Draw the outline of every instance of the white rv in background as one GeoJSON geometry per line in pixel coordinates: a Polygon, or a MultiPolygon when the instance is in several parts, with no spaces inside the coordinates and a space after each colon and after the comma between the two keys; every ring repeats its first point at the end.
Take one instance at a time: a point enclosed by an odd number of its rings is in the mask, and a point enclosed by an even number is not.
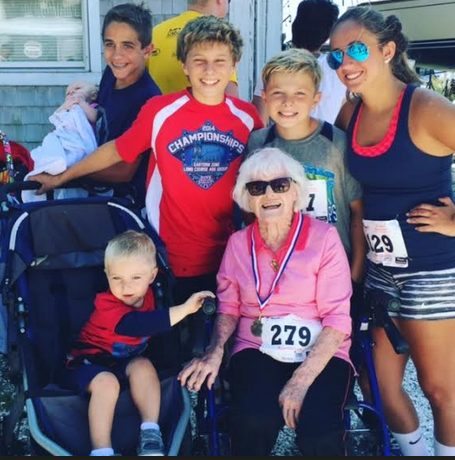
{"type": "Polygon", "coordinates": [[[368,1],[358,2],[359,5],[368,5],[380,11],[386,16],[393,14],[399,18],[403,25],[403,30],[410,42],[409,57],[416,61],[416,66],[444,69],[455,69],[455,0],[397,0],[385,1],[368,1]]]}

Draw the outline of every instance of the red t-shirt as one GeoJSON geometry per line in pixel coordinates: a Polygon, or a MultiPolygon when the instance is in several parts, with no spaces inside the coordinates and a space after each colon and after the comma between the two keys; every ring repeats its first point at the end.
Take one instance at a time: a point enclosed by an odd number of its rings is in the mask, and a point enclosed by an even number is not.
{"type": "Polygon", "coordinates": [[[133,162],[140,153],[151,146],[152,152],[148,168],[147,181],[146,207],[148,219],[157,231],[166,245],[170,264],[176,276],[183,277],[195,276],[217,272],[228,238],[233,230],[233,207],[232,192],[238,170],[244,154],[249,135],[253,130],[261,127],[262,123],[254,105],[236,98],[226,97],[224,102],[215,106],[209,106],[196,101],[188,91],[184,91],[152,98],[145,104],[131,128],[116,140],[117,150],[124,161],[133,162]]]}
{"type": "Polygon", "coordinates": [[[138,354],[138,350],[143,350],[149,337],[135,337],[123,335],[116,332],[117,326],[124,316],[134,311],[143,312],[149,312],[155,310],[155,304],[153,292],[150,288],[145,295],[143,305],[139,308],[134,308],[125,304],[109,292],[97,293],[94,304],[95,308],[88,320],[81,330],[79,336],[70,353],[70,358],[76,358],[80,356],[91,356],[103,354],[111,355],[115,357],[124,358],[133,355],[138,354]]]}

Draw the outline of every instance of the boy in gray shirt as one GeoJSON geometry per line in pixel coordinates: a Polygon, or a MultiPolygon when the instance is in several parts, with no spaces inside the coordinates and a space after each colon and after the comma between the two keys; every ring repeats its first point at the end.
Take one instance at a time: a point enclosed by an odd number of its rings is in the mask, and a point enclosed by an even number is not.
{"type": "Polygon", "coordinates": [[[319,85],[321,78],[321,70],[316,58],[309,52],[303,49],[289,49],[270,59],[263,68],[262,76],[264,84],[263,98],[273,125],[251,133],[248,145],[248,152],[267,146],[277,147],[291,155],[302,164],[309,180],[308,197],[305,213],[336,226],[350,260],[352,281],[358,283],[362,281],[365,252],[365,243],[362,226],[362,191],[360,186],[348,171],[345,157],[346,141],[344,132],[328,123],[311,117],[310,113],[320,99],[319,85]]]}

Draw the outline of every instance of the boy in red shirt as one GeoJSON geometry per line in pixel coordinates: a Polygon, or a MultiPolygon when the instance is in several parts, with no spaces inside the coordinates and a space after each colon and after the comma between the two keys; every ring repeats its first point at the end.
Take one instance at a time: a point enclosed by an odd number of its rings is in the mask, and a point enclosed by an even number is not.
{"type": "Polygon", "coordinates": [[[160,406],[160,382],[155,368],[149,359],[142,356],[150,336],[167,330],[190,314],[194,313],[200,309],[205,298],[215,296],[211,291],[197,292],[180,305],[161,310],[155,310],[154,296],[150,286],[157,274],[156,249],[150,237],[144,233],[129,230],[115,237],[108,243],[105,253],[105,270],[109,285],[109,291],[96,295],[95,308],[69,353],[67,362],[66,379],[70,385],[90,394],[88,416],[93,456],[105,456],[114,455],[111,440],[111,432],[115,408],[122,384],[129,383],[131,394],[142,419],[139,445],[136,453],[140,456],[153,456],[164,455],[164,449],[158,422],[160,406]]]}
{"type": "Polygon", "coordinates": [[[180,92],[154,97],[145,104],[132,127],[117,139],[102,146],[82,161],[58,176],[37,175],[32,179],[42,183],[40,194],[70,180],[108,167],[121,161],[133,162],[142,151],[151,146],[152,150],[147,177],[146,210],[148,218],[166,245],[171,268],[176,276],[175,301],[179,302],[193,292],[202,289],[214,290],[216,286],[216,275],[228,238],[233,231],[233,202],[231,194],[250,133],[263,125],[252,103],[225,95],[225,90],[241,56],[242,40],[238,31],[227,21],[211,16],[203,16],[188,23],[179,35],[176,53],[192,86],[180,92]]]}

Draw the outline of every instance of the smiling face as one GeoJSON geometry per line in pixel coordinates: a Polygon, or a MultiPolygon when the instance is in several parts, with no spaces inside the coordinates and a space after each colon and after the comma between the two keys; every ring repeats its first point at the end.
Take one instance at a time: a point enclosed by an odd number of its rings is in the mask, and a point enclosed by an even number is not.
{"type": "Polygon", "coordinates": [[[111,69],[116,79],[116,88],[121,89],[129,86],[137,81],[142,75],[145,69],[145,62],[151,50],[151,45],[143,47],[139,39],[138,34],[129,24],[118,22],[111,22],[105,29],[103,40],[104,44],[104,57],[107,64],[111,69]]]}
{"type": "Polygon", "coordinates": [[[145,295],[150,285],[156,277],[157,269],[155,265],[151,263],[150,258],[142,255],[131,255],[129,256],[121,256],[112,258],[106,266],[106,274],[108,279],[110,290],[115,297],[131,307],[138,308],[142,306],[145,295]]]}
{"type": "Polygon", "coordinates": [[[207,105],[216,105],[223,102],[225,90],[235,70],[235,64],[231,49],[227,44],[214,42],[204,42],[195,45],[190,49],[183,65],[184,72],[189,79],[192,89],[192,93],[196,100],[207,105]]]}
{"type": "MultiPolygon", "coordinates": [[[[297,191],[295,183],[291,181],[290,187],[288,191],[281,193],[277,193],[273,191],[270,185],[266,188],[265,194],[256,196],[252,196],[248,194],[248,201],[249,207],[261,224],[269,224],[290,221],[294,212],[294,208],[297,198],[297,191]]],[[[285,171],[281,174],[265,175],[252,179],[252,180],[266,181],[289,176],[285,171]]]]}
{"type": "Polygon", "coordinates": [[[360,41],[366,44],[369,50],[369,57],[363,62],[359,62],[351,58],[345,53],[343,57],[343,62],[336,71],[339,78],[349,91],[361,94],[369,89],[373,89],[376,85],[382,79],[391,77],[391,73],[390,68],[387,64],[393,55],[394,49],[394,44],[390,43],[380,47],[376,36],[370,32],[361,25],[352,20],[348,20],[340,23],[332,33],[330,41],[330,46],[331,50],[338,49],[345,51],[351,43],[360,41]]]}
{"type": "Polygon", "coordinates": [[[264,91],[264,98],[267,110],[270,117],[276,124],[278,133],[283,137],[287,139],[292,138],[302,138],[307,134],[310,117],[310,113],[319,101],[321,95],[316,89],[313,78],[306,72],[286,72],[278,71],[271,74],[264,91]]]}

